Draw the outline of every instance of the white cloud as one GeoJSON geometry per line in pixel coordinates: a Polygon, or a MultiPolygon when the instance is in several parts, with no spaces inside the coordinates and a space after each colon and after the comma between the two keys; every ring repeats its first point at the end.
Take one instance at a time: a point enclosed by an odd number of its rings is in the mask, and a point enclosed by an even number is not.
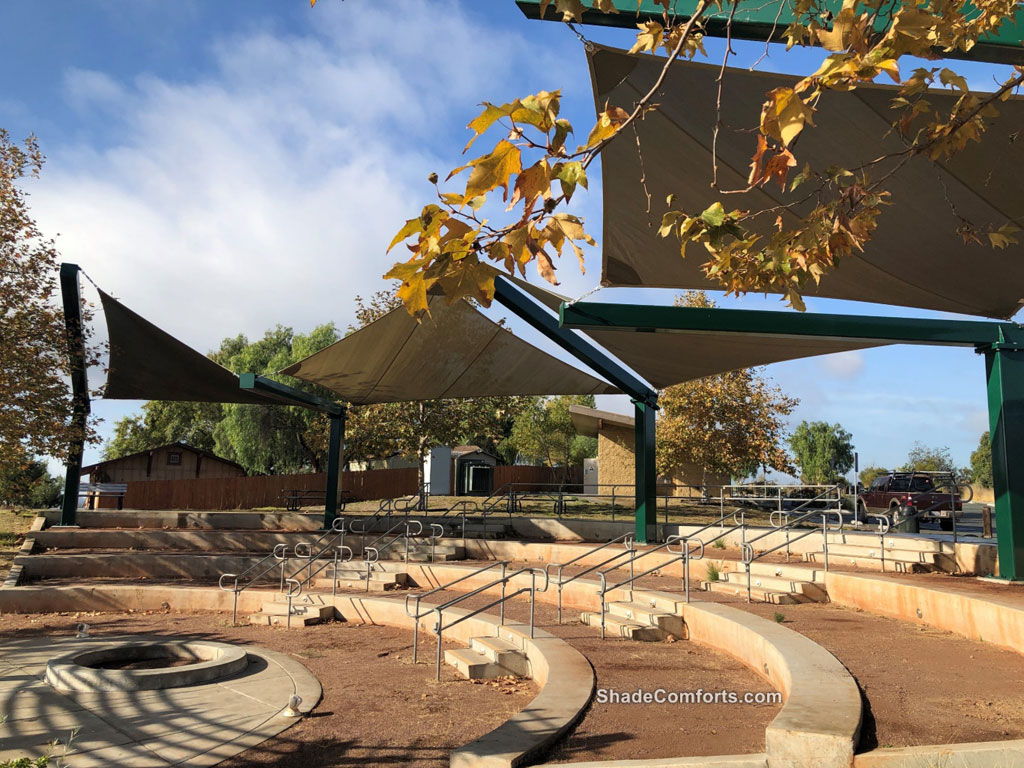
{"type": "Polygon", "coordinates": [[[394,259],[383,254],[392,234],[428,200],[428,172],[450,168],[465,137],[458,132],[480,99],[493,93],[493,82],[509,87],[508,63],[522,42],[514,33],[479,26],[452,3],[402,2],[399,24],[393,23],[396,10],[366,5],[356,13],[341,3],[309,17],[319,28],[304,36],[278,37],[259,29],[213,44],[215,67],[204,75],[183,83],[143,74],[127,81],[103,72],[69,70],[64,95],[86,119],[106,121],[105,146],[45,147],[51,159],[32,201],[43,231],[57,235],[62,256],[81,265],[99,284],[151,320],[204,352],[239,331],[254,335],[279,322],[305,329],[331,319],[343,327],[351,317],[352,297],[385,287],[380,277],[394,259]],[[485,55],[470,64],[437,52],[486,38],[485,55]]]}
{"type": "Polygon", "coordinates": [[[833,378],[848,380],[858,377],[864,369],[865,363],[863,353],[856,351],[848,351],[821,357],[818,362],[825,374],[833,378]]]}

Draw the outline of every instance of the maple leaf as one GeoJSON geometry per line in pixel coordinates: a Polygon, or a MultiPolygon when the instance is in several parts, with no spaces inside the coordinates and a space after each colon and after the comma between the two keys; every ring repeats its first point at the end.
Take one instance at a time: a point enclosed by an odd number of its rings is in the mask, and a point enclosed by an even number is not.
{"type": "Polygon", "coordinates": [[[518,174],[522,170],[521,153],[518,147],[506,140],[501,140],[490,154],[478,158],[469,164],[473,169],[467,183],[464,198],[466,202],[479,195],[484,194],[500,186],[504,191],[503,199],[508,200],[508,185],[511,174],[518,174]]]}
{"type": "Polygon", "coordinates": [[[640,31],[634,44],[629,51],[630,54],[644,51],[655,51],[658,47],[662,45],[664,37],[664,27],[659,23],[655,21],[647,21],[636,25],[640,31]]]}

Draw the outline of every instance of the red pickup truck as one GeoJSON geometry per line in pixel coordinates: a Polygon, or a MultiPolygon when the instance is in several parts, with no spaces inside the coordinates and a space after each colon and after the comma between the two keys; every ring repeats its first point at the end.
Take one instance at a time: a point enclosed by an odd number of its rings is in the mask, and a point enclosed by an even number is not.
{"type": "Polygon", "coordinates": [[[893,520],[897,521],[902,509],[909,507],[923,511],[919,518],[937,520],[943,530],[953,530],[953,513],[959,520],[963,514],[962,498],[959,494],[959,487],[951,472],[908,471],[904,472],[890,472],[877,476],[869,488],[861,493],[859,503],[861,511],[882,512],[888,513],[893,520]]]}

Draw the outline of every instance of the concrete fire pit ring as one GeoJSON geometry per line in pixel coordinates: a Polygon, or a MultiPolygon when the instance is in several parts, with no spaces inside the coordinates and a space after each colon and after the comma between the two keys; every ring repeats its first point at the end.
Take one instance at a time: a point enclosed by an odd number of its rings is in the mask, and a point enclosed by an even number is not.
{"type": "Polygon", "coordinates": [[[242,648],[224,643],[194,640],[181,641],[169,640],[106,642],[50,660],[47,665],[45,680],[49,685],[63,692],[118,691],[156,690],[196,685],[226,677],[245,669],[248,664],[247,654],[242,648]],[[155,664],[155,668],[107,668],[118,664],[129,666],[135,664],[155,664]]]}

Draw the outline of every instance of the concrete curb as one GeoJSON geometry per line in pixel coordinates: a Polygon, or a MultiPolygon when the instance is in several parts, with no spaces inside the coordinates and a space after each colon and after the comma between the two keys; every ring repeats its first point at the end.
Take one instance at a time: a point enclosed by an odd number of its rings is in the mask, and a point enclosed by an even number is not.
{"type": "MultiPolygon", "coordinates": [[[[468,645],[470,637],[489,636],[498,637],[521,647],[530,661],[533,679],[541,686],[540,692],[525,708],[490,733],[452,751],[449,764],[456,768],[514,768],[525,764],[533,756],[549,748],[580,719],[594,694],[596,678],[589,661],[577,650],[560,638],[537,628],[532,639],[528,625],[506,623],[503,627],[497,618],[487,614],[478,614],[452,627],[444,636],[468,645]]],[[[339,595],[334,602],[338,611],[346,620],[390,625],[411,630],[414,620],[405,613],[404,599],[339,595]]],[[[429,636],[434,620],[433,613],[419,619],[421,632],[429,636]]],[[[446,619],[465,616],[470,612],[452,608],[445,611],[446,619]]],[[[421,602],[421,612],[429,610],[434,606],[421,602]]]]}
{"type": "Polygon", "coordinates": [[[680,758],[594,761],[567,763],[552,763],[535,766],[537,768],[551,768],[571,766],[571,768],[769,768],[768,755],[763,754],[727,756],[697,757],[680,758]]]}
{"type": "Polygon", "coordinates": [[[878,749],[856,756],[853,768],[1024,768],[1024,739],[985,743],[974,743],[878,749]]]}
{"type": "MultiPolygon", "coordinates": [[[[690,639],[727,653],[773,684],[785,697],[783,708],[766,730],[766,751],[772,768],[847,768],[851,765],[861,723],[861,696],[855,681],[843,665],[829,652],[806,637],[788,628],[755,615],[723,604],[698,602],[683,604],[681,595],[650,590],[618,590],[620,596],[611,593],[612,598],[663,606],[674,605],[686,624],[690,639]]],[[[448,581],[471,570],[466,566],[434,564],[408,567],[409,576],[420,585],[434,585],[448,581]]],[[[598,582],[580,579],[566,586],[562,597],[566,603],[588,610],[599,609],[598,582]]],[[[467,591],[487,583],[490,574],[484,574],[478,579],[468,579],[462,584],[467,591]]],[[[552,591],[538,594],[538,599],[552,603],[558,596],[552,591]]]]}

